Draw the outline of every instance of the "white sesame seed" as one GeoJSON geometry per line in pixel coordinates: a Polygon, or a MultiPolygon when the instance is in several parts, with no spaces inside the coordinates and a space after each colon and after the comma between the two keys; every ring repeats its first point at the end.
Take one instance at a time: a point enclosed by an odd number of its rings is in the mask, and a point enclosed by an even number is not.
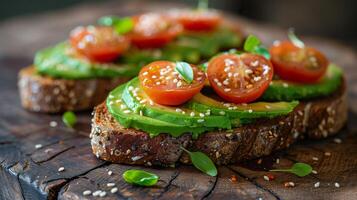
{"type": "Polygon", "coordinates": [[[226,79],[223,81],[223,85],[229,85],[229,81],[230,80],[226,79]]]}
{"type": "Polygon", "coordinates": [[[314,185],[315,189],[316,188],[320,187],[320,182],[316,182],[314,185]]]}
{"type": "Polygon", "coordinates": [[[237,72],[233,74],[234,77],[238,77],[239,76],[239,72],[238,74],[237,72]]]}
{"type": "Polygon", "coordinates": [[[175,78],[173,81],[173,83],[177,83],[178,81],[179,80],[175,78]]]}
{"type": "Polygon", "coordinates": [[[269,181],[270,181],[269,177],[265,175],[263,176],[264,180],[269,181]]]}
{"type": "Polygon", "coordinates": [[[226,75],[228,75],[228,77],[232,77],[233,75],[234,74],[230,72],[226,75]]]}
{"type": "Polygon", "coordinates": [[[253,71],[249,69],[246,69],[245,72],[246,74],[250,74],[254,72],[253,71]]]}
{"type": "Polygon", "coordinates": [[[204,121],[204,119],[198,119],[197,122],[199,123],[203,123],[204,121]]]}
{"type": "Polygon", "coordinates": [[[334,138],[334,140],[333,141],[338,144],[342,143],[342,140],[339,138],[334,138]]]}
{"type": "Polygon", "coordinates": [[[142,100],[138,103],[142,104],[146,102],[148,100],[144,99],[142,100]]]}
{"type": "Polygon", "coordinates": [[[341,185],[337,182],[334,183],[334,184],[336,188],[339,188],[340,186],[341,185]]]}
{"type": "Polygon", "coordinates": [[[265,105],[265,108],[270,109],[271,109],[271,106],[267,105],[265,105]]]}
{"type": "Polygon", "coordinates": [[[89,190],[86,190],[84,191],[83,191],[82,195],[83,193],[83,196],[91,195],[89,194],[93,193],[89,190]]]}
{"type": "Polygon", "coordinates": [[[114,183],[107,183],[107,187],[113,187],[117,184],[114,183]]]}
{"type": "Polygon", "coordinates": [[[156,82],[156,85],[160,85],[162,83],[160,82],[156,82]]]}
{"type": "Polygon", "coordinates": [[[190,114],[191,117],[194,117],[195,115],[194,111],[193,113],[192,111],[190,114]]]}
{"type": "Polygon", "coordinates": [[[280,159],[278,157],[276,160],[277,165],[278,164],[280,163],[280,159]]]}
{"type": "Polygon", "coordinates": [[[149,104],[153,106],[154,104],[155,103],[151,100],[150,99],[149,104]]]}
{"type": "Polygon", "coordinates": [[[329,152],[325,152],[324,155],[327,156],[331,156],[331,153],[329,152]]]}
{"type": "Polygon", "coordinates": [[[37,149],[39,149],[43,147],[42,144],[36,144],[35,147],[37,149]]]}
{"type": "Polygon", "coordinates": [[[144,77],[145,76],[149,73],[145,71],[146,72],[143,72],[144,77]]]}
{"type": "Polygon", "coordinates": [[[49,123],[50,127],[56,127],[57,126],[57,122],[56,121],[52,121],[49,123]]]}
{"type": "Polygon", "coordinates": [[[201,117],[202,117],[206,116],[202,113],[199,113],[200,118],[201,117]]]}
{"type": "Polygon", "coordinates": [[[119,99],[114,102],[118,103],[121,103],[122,101],[123,100],[119,99]]]}
{"type": "Polygon", "coordinates": [[[289,85],[287,83],[283,83],[283,87],[287,88],[289,85]]]}
{"type": "Polygon", "coordinates": [[[155,75],[154,75],[150,78],[155,79],[158,77],[155,75]]]}
{"type": "Polygon", "coordinates": [[[106,196],[106,192],[105,191],[101,191],[103,192],[100,192],[99,196],[101,197],[105,197],[106,196]]]}
{"type": "Polygon", "coordinates": [[[220,111],[219,114],[221,115],[225,115],[225,112],[224,111],[220,111]]]}
{"type": "Polygon", "coordinates": [[[222,85],[222,83],[218,82],[217,83],[217,84],[220,88],[222,85]]]}
{"type": "Polygon", "coordinates": [[[112,171],[108,171],[108,175],[111,176],[113,172],[112,171]]]}
{"type": "Polygon", "coordinates": [[[123,113],[127,114],[131,112],[130,110],[124,110],[123,113]]]}
{"type": "Polygon", "coordinates": [[[126,109],[128,107],[126,105],[122,104],[120,106],[121,109],[126,109]]]}
{"type": "Polygon", "coordinates": [[[319,160],[318,157],[312,157],[312,160],[317,161],[319,160]]]}
{"type": "Polygon", "coordinates": [[[214,78],[214,82],[218,83],[220,81],[216,78],[214,78]]]}
{"type": "Polygon", "coordinates": [[[118,191],[118,188],[116,187],[113,188],[109,191],[114,194],[115,193],[118,191]]]}
{"type": "Polygon", "coordinates": [[[295,183],[293,182],[288,182],[289,186],[294,187],[295,185],[295,183]]]}
{"type": "Polygon", "coordinates": [[[131,91],[135,88],[133,86],[129,86],[128,89],[130,91],[131,91]]]}
{"type": "Polygon", "coordinates": [[[177,87],[178,87],[182,86],[182,82],[180,81],[177,82],[177,87]]]}
{"type": "Polygon", "coordinates": [[[110,100],[111,99],[114,98],[114,95],[109,95],[110,100]]]}
{"type": "Polygon", "coordinates": [[[258,60],[255,61],[250,63],[251,65],[255,67],[258,66],[259,62],[258,60]]]}
{"type": "Polygon", "coordinates": [[[139,112],[140,117],[141,116],[143,116],[143,111],[141,109],[139,112]]]}
{"type": "Polygon", "coordinates": [[[254,81],[259,82],[257,81],[261,80],[261,77],[259,75],[258,77],[254,77],[254,81]]]}
{"type": "Polygon", "coordinates": [[[100,190],[98,190],[94,192],[91,194],[95,197],[99,196],[102,191],[100,190]]]}
{"type": "Polygon", "coordinates": [[[58,172],[62,172],[66,169],[64,167],[60,167],[58,170],[58,172]]]}
{"type": "Polygon", "coordinates": [[[183,111],[179,108],[176,108],[176,112],[181,112],[183,111]]]}
{"type": "Polygon", "coordinates": [[[248,112],[251,113],[254,111],[251,109],[249,109],[248,112]]]}
{"type": "Polygon", "coordinates": [[[319,173],[315,170],[312,170],[313,175],[314,174],[318,174],[319,173]]]}
{"type": "Polygon", "coordinates": [[[224,88],[224,92],[228,92],[232,90],[229,88],[224,88]]]}

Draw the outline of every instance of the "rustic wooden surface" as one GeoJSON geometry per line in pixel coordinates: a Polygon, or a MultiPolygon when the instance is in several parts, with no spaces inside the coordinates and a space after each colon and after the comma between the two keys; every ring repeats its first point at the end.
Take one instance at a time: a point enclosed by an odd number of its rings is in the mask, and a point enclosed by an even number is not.
{"type": "MultiPolygon", "coordinates": [[[[161,176],[157,186],[150,188],[140,188],[126,184],[121,177],[122,172],[130,168],[142,168],[137,167],[113,164],[99,160],[91,154],[89,138],[90,118],[89,112],[78,113],[80,121],[74,130],[63,127],[60,116],[30,113],[21,108],[16,87],[16,76],[19,69],[31,63],[32,56],[36,49],[52,44],[66,37],[69,30],[76,25],[93,23],[99,16],[110,14],[119,14],[124,15],[149,10],[162,10],[173,5],[167,4],[149,4],[142,1],[135,1],[127,4],[114,3],[85,5],[37,16],[11,20],[0,24],[0,65],[1,69],[0,78],[0,200],[27,199],[93,199],[93,196],[83,196],[82,192],[88,189],[92,191],[101,190],[108,192],[105,199],[270,199],[357,199],[357,72],[356,68],[357,60],[356,52],[349,48],[327,40],[305,37],[307,42],[316,46],[326,53],[328,57],[345,69],[349,86],[350,113],[348,124],[337,137],[343,140],[341,144],[335,143],[333,138],[317,141],[305,141],[293,146],[288,150],[263,159],[261,165],[254,161],[238,165],[219,167],[219,176],[215,178],[204,175],[192,167],[182,165],[176,168],[144,168],[161,176]],[[310,163],[318,173],[302,178],[289,174],[266,172],[270,168],[291,166],[296,161],[310,163]],[[107,182],[116,182],[117,193],[111,194],[107,182]],[[265,181],[262,176],[272,173],[277,178],[272,181],[265,181]],[[293,188],[285,188],[284,183],[290,180],[297,185],[293,188]],[[237,182],[233,183],[229,180],[233,175],[237,177],[237,182]],[[50,127],[51,120],[59,124],[55,127],[50,127]],[[314,188],[315,182],[320,182],[320,188],[314,188]],[[340,189],[334,186],[335,181],[341,185],[340,189]],[[43,148],[35,149],[36,144],[41,144],[43,148]],[[60,167],[66,168],[63,172],[57,172],[60,167]],[[276,158],[280,158],[280,163],[272,162],[276,158]],[[331,152],[331,156],[325,156],[324,152],[331,152]],[[108,171],[113,171],[112,175],[108,176],[108,171]],[[316,162],[312,157],[319,157],[316,162]]],[[[257,34],[268,44],[277,39],[284,39],[285,30],[230,16],[247,31],[257,34]]]]}

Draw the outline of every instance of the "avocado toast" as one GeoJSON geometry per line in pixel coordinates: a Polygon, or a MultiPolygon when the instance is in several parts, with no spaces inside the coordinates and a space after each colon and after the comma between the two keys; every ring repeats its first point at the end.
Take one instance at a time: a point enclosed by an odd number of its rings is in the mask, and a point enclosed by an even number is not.
{"type": "Polygon", "coordinates": [[[347,119],[346,87],[342,70],[334,64],[329,64],[310,47],[300,47],[296,49],[284,49],[284,55],[276,55],[271,48],[269,56],[257,54],[256,48],[262,48],[258,42],[251,49],[245,46],[252,40],[248,38],[243,48],[250,53],[228,52],[212,57],[204,68],[180,62],[158,61],[146,65],[141,71],[138,77],[123,85],[119,86],[110,93],[105,102],[95,108],[92,121],[91,142],[93,153],[98,157],[108,161],[127,164],[173,166],[179,162],[190,163],[190,157],[183,149],[202,152],[209,156],[218,165],[233,163],[268,155],[275,151],[287,148],[296,141],[307,138],[320,139],[336,134],[344,125],[347,119]],[[298,71],[288,73],[299,73],[304,69],[306,80],[294,81],[288,78],[281,78],[281,72],[276,72],[274,63],[282,57],[286,68],[300,64],[298,71]],[[285,56],[298,55],[303,54],[298,62],[285,56]]]}
{"type": "Polygon", "coordinates": [[[240,47],[242,39],[242,34],[234,28],[226,24],[219,13],[209,10],[203,11],[214,13],[215,21],[211,26],[198,30],[186,28],[180,20],[180,12],[176,10],[175,15],[170,12],[162,13],[146,13],[135,16],[121,18],[113,16],[104,17],[98,20],[98,24],[94,26],[78,27],[72,31],[68,40],[37,52],[32,66],[25,68],[19,72],[18,84],[22,106],[29,110],[38,112],[55,113],[71,110],[75,111],[90,109],[104,99],[108,92],[116,86],[129,80],[138,74],[140,67],[155,60],[165,59],[174,61],[183,60],[192,63],[197,63],[216,54],[221,50],[240,47]]]}

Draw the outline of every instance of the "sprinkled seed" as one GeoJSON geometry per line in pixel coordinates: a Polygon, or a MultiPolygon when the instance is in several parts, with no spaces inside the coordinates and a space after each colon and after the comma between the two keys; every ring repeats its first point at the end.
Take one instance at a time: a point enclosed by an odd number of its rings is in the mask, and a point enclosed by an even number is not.
{"type": "Polygon", "coordinates": [[[99,196],[102,191],[100,190],[98,190],[94,192],[91,194],[95,197],[99,196]]]}
{"type": "Polygon", "coordinates": [[[230,88],[226,88],[225,87],[224,92],[228,92],[232,90],[230,88]]]}
{"type": "Polygon", "coordinates": [[[312,170],[313,175],[314,174],[318,174],[319,173],[315,170],[312,170]]]}
{"type": "Polygon", "coordinates": [[[214,82],[218,83],[220,81],[216,78],[215,77],[214,82]]]}
{"type": "Polygon", "coordinates": [[[331,153],[329,152],[325,152],[324,155],[327,156],[331,156],[331,153]]]}
{"type": "Polygon", "coordinates": [[[315,189],[316,188],[320,187],[320,182],[316,182],[314,185],[315,189]]]}
{"type": "Polygon", "coordinates": [[[133,86],[129,86],[128,89],[130,91],[131,91],[135,88],[133,86]]]}
{"type": "Polygon", "coordinates": [[[285,182],[284,185],[286,187],[294,187],[295,185],[295,183],[293,182],[285,182]]]}
{"type": "Polygon", "coordinates": [[[142,74],[145,76],[149,73],[146,71],[142,74]]]}
{"type": "Polygon", "coordinates": [[[199,123],[203,123],[204,121],[204,119],[198,119],[197,122],[199,123]]]}
{"type": "Polygon", "coordinates": [[[317,161],[319,160],[318,157],[312,157],[312,160],[317,161]]]}
{"type": "Polygon", "coordinates": [[[341,185],[337,182],[334,183],[334,184],[336,188],[339,188],[340,186],[341,185]]]}
{"type": "Polygon", "coordinates": [[[191,117],[194,117],[195,115],[194,111],[193,113],[192,111],[190,114],[191,117]]]}
{"type": "Polygon", "coordinates": [[[56,127],[57,126],[57,122],[55,121],[51,121],[49,125],[51,126],[49,127],[56,127]]]}
{"type": "Polygon", "coordinates": [[[254,111],[251,109],[249,109],[248,112],[251,113],[254,111]]]}
{"type": "Polygon", "coordinates": [[[127,114],[131,112],[130,110],[124,110],[123,113],[127,114]]]}
{"type": "Polygon", "coordinates": [[[338,144],[342,143],[342,140],[339,138],[334,138],[334,140],[333,141],[338,144]]]}
{"type": "Polygon", "coordinates": [[[259,82],[257,81],[261,80],[261,77],[257,76],[259,77],[254,77],[254,81],[259,82]]]}
{"type": "Polygon", "coordinates": [[[276,160],[277,165],[278,164],[280,163],[280,159],[278,157],[276,160]]]}
{"type": "Polygon", "coordinates": [[[113,187],[117,184],[114,183],[107,183],[107,187],[113,187]]]}
{"type": "Polygon", "coordinates": [[[36,143],[35,148],[38,149],[42,148],[42,144],[37,144],[36,143]]]}
{"type": "Polygon", "coordinates": [[[108,171],[108,175],[111,176],[113,172],[112,171],[108,171]]]}
{"type": "Polygon", "coordinates": [[[287,83],[283,83],[283,87],[287,88],[289,85],[287,83]]]}
{"type": "Polygon", "coordinates": [[[177,82],[177,87],[178,87],[182,86],[182,82],[180,81],[177,82]]]}
{"type": "Polygon", "coordinates": [[[218,82],[217,83],[217,84],[220,88],[222,85],[222,83],[218,82]]]}
{"type": "Polygon", "coordinates": [[[263,176],[264,180],[269,181],[270,181],[269,177],[265,175],[263,176]]]}
{"type": "Polygon", "coordinates": [[[200,118],[201,117],[202,117],[206,116],[202,113],[199,113],[200,118]]]}
{"type": "Polygon", "coordinates": [[[120,106],[121,109],[126,109],[128,107],[126,105],[122,104],[120,106]]]}
{"type": "Polygon", "coordinates": [[[264,106],[268,109],[271,109],[271,106],[267,105],[264,106]]]}
{"type": "Polygon", "coordinates": [[[156,75],[151,75],[153,76],[150,78],[155,79],[158,77],[156,75]]]}
{"type": "Polygon", "coordinates": [[[179,80],[175,78],[173,81],[173,83],[177,83],[178,81],[179,80]]]}
{"type": "Polygon", "coordinates": [[[87,190],[83,191],[82,195],[83,193],[83,196],[87,196],[91,194],[92,192],[90,190],[87,190]]]}
{"type": "Polygon", "coordinates": [[[245,72],[246,74],[250,74],[254,72],[253,71],[249,69],[246,69],[245,72]]]}
{"type": "Polygon", "coordinates": [[[146,102],[148,100],[144,99],[142,100],[138,103],[142,104],[146,102]]]}
{"type": "Polygon", "coordinates": [[[114,194],[115,193],[118,191],[118,188],[116,187],[113,188],[109,191],[114,194]]]}
{"type": "Polygon", "coordinates": [[[58,170],[58,172],[62,172],[66,169],[64,167],[60,167],[58,170]]]}
{"type": "Polygon", "coordinates": [[[225,112],[224,111],[220,111],[219,114],[221,115],[225,115],[225,112]]]}
{"type": "Polygon", "coordinates": [[[99,196],[101,197],[105,197],[106,196],[106,192],[105,191],[101,191],[103,192],[100,192],[99,196]]]}
{"type": "Polygon", "coordinates": [[[176,112],[181,112],[183,111],[179,108],[176,108],[176,112]]]}

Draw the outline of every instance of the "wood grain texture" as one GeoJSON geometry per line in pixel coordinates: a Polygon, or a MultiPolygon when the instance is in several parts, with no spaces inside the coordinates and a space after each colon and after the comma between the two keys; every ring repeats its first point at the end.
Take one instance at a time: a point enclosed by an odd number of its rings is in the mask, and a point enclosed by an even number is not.
{"type": "MultiPolygon", "coordinates": [[[[106,196],[100,199],[260,199],[357,199],[357,73],[355,69],[357,62],[356,52],[349,48],[328,40],[308,37],[302,37],[310,44],[319,48],[332,60],[344,68],[347,76],[350,109],[348,125],[337,137],[343,140],[341,144],[334,143],[335,137],[317,141],[305,141],[292,146],[289,150],[264,158],[237,165],[219,167],[219,177],[208,177],[190,166],[179,166],[175,168],[146,168],[124,165],[112,164],[99,160],[91,153],[88,135],[90,127],[90,112],[78,112],[79,124],[73,129],[67,129],[61,122],[61,116],[38,114],[25,111],[21,108],[16,86],[17,70],[32,63],[32,54],[36,50],[66,38],[68,33],[75,25],[93,23],[100,15],[115,14],[125,15],[150,10],[164,10],[173,5],[168,3],[149,4],[139,0],[124,4],[115,2],[102,4],[84,5],[43,15],[11,20],[0,24],[0,35],[6,36],[7,41],[1,41],[0,52],[0,89],[1,93],[0,98],[0,199],[96,199],[92,195],[83,197],[83,191],[88,190],[94,191],[101,190],[106,191],[106,196]],[[161,177],[156,187],[142,188],[126,184],[121,177],[124,170],[132,168],[144,169],[156,173],[161,177]],[[297,161],[311,164],[318,173],[300,179],[292,174],[267,172],[271,168],[287,168],[297,161]],[[106,183],[114,183],[119,190],[113,195],[106,183]],[[264,181],[263,175],[271,174],[275,176],[275,181],[264,181]],[[284,182],[295,182],[295,188],[284,188],[284,182]],[[55,128],[48,125],[54,120],[58,124],[55,128]],[[237,182],[230,181],[232,176],[237,176],[237,182]],[[320,182],[320,187],[314,188],[315,182],[320,182]],[[59,167],[64,167],[65,171],[57,172],[59,167]],[[340,183],[340,189],[334,186],[335,182],[340,183]],[[325,152],[330,152],[331,156],[326,156],[325,152]],[[319,159],[314,162],[313,157],[319,159]],[[112,170],[112,175],[107,174],[112,170]],[[278,157],[280,162],[276,163],[278,157]]],[[[263,24],[259,24],[234,16],[229,16],[236,24],[243,27],[244,32],[258,34],[268,46],[276,39],[286,39],[285,30],[263,24]]]]}

